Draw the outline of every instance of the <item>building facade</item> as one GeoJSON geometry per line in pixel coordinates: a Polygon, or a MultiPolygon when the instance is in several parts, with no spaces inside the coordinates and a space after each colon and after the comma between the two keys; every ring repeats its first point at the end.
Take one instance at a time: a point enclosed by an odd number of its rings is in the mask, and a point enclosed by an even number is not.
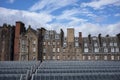
{"type": "Polygon", "coordinates": [[[120,33],[115,36],[110,36],[108,35],[103,37],[100,33],[98,36],[94,36],[88,35],[88,37],[84,37],[82,36],[82,32],[79,32],[78,37],[75,37],[74,34],[74,28],[68,28],[67,30],[67,34],[66,38],[64,35],[64,31],[61,29],[59,33],[54,30],[47,30],[43,28],[42,28],[35,30],[30,27],[26,30],[24,23],[17,21],[16,23],[16,27],[8,25],[4,25],[0,27],[0,60],[4,61],[7,60],[15,60],[13,61],[20,60],[41,60],[39,61],[48,60],[120,60],[120,33]]]}
{"type": "Polygon", "coordinates": [[[14,29],[15,27],[14,26],[10,26],[10,25],[5,24],[1,27],[0,28],[0,61],[12,61],[13,59],[14,43],[14,29]]]}
{"type": "Polygon", "coordinates": [[[22,33],[20,36],[20,50],[19,59],[20,61],[24,61],[25,59],[25,61],[38,60],[38,38],[37,31],[33,29],[29,26],[29,27],[26,32],[22,33]]]}
{"type": "Polygon", "coordinates": [[[75,37],[74,34],[74,29],[73,28],[69,28],[68,30],[67,28],[67,37],[64,38],[64,45],[62,49],[62,56],[63,56],[62,60],[81,60],[82,58],[81,59],[82,55],[81,51],[80,38],[79,37],[75,37]]]}
{"type": "Polygon", "coordinates": [[[57,33],[57,32],[53,30],[48,30],[50,31],[46,30],[44,35],[43,44],[43,60],[60,60],[61,58],[61,52],[63,44],[63,38],[64,34],[62,30],[61,29],[60,33],[57,33]]]}
{"type": "Polygon", "coordinates": [[[91,35],[87,36],[89,37],[84,37],[83,40],[83,45],[82,49],[83,53],[83,60],[120,60],[120,44],[119,37],[117,36],[112,37],[107,35],[106,37],[102,37],[100,33],[97,38],[96,36],[91,37],[91,35]]]}
{"type": "Polygon", "coordinates": [[[51,31],[46,31],[45,36],[44,34],[43,47],[43,60],[80,60],[82,56],[81,53],[81,46],[79,45],[80,43],[79,37],[74,37],[74,29],[72,28],[68,29],[67,30],[67,37],[64,38],[64,31],[63,33],[62,29],[60,33],[58,33],[55,31],[49,30],[51,31]]]}

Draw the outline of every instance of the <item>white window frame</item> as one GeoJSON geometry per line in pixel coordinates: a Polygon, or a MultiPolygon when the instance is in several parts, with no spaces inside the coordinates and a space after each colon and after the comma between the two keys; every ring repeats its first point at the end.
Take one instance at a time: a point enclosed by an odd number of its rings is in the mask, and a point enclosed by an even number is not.
{"type": "Polygon", "coordinates": [[[108,52],[108,48],[104,48],[104,52],[107,53],[108,52]]]}
{"type": "Polygon", "coordinates": [[[34,46],[33,51],[34,52],[36,52],[36,48],[34,46]]]}
{"type": "Polygon", "coordinates": [[[117,44],[118,43],[114,42],[114,46],[117,46],[117,44]]]}
{"type": "Polygon", "coordinates": [[[113,42],[110,42],[110,46],[113,46],[113,42]]]}
{"type": "Polygon", "coordinates": [[[89,45],[86,43],[84,43],[84,47],[87,47],[89,45]]]}
{"type": "Polygon", "coordinates": [[[79,43],[77,42],[75,42],[75,46],[78,47],[79,45],[79,43]]]}
{"type": "Polygon", "coordinates": [[[119,52],[119,48],[117,46],[116,51],[117,52],[119,52]]]}
{"type": "Polygon", "coordinates": [[[57,48],[57,52],[60,52],[60,48],[57,48]]]}
{"type": "Polygon", "coordinates": [[[46,58],[46,56],[43,56],[44,61],[46,58]]]}
{"type": "Polygon", "coordinates": [[[91,60],[91,56],[88,56],[88,60],[91,60]]]}
{"type": "Polygon", "coordinates": [[[95,47],[99,46],[98,45],[95,41],[94,46],[95,47]]]}
{"type": "Polygon", "coordinates": [[[107,56],[104,56],[104,60],[107,60],[107,56]]]}
{"type": "Polygon", "coordinates": [[[115,49],[113,48],[111,48],[111,52],[115,52],[115,49]]]}
{"type": "Polygon", "coordinates": [[[43,52],[44,53],[46,53],[46,49],[44,47],[43,52]]]}
{"type": "Polygon", "coordinates": [[[114,60],[114,56],[111,56],[111,60],[114,60]]]}
{"type": "Polygon", "coordinates": [[[56,58],[57,57],[53,56],[52,59],[55,60],[56,58]]]}
{"type": "Polygon", "coordinates": [[[53,52],[56,52],[56,48],[53,48],[53,52]]]}
{"type": "Polygon", "coordinates": [[[104,47],[106,47],[106,43],[104,41],[103,46],[104,47]]]}
{"type": "Polygon", "coordinates": [[[94,50],[95,54],[97,52],[99,52],[99,48],[95,48],[94,50]]]}
{"type": "Polygon", "coordinates": [[[85,60],[85,56],[81,57],[84,59],[82,60],[85,60]]]}
{"type": "Polygon", "coordinates": [[[84,52],[88,52],[88,48],[84,48],[84,52]]]}

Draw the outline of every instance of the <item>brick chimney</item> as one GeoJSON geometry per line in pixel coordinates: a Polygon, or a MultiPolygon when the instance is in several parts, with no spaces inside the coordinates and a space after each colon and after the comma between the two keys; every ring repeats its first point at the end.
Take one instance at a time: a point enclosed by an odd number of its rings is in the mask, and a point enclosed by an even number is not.
{"type": "Polygon", "coordinates": [[[25,32],[26,29],[25,29],[24,25],[25,24],[19,21],[16,22],[15,32],[14,45],[14,61],[18,61],[19,59],[19,55],[20,49],[19,45],[20,46],[19,42],[20,36],[21,33],[25,32]]]}
{"type": "Polygon", "coordinates": [[[79,32],[79,46],[82,47],[82,32],[79,32]]]}

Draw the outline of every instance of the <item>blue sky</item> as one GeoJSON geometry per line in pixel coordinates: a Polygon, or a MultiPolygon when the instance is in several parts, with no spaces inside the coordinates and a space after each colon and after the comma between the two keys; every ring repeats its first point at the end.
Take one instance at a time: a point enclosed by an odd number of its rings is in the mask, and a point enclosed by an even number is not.
{"type": "Polygon", "coordinates": [[[83,34],[83,36],[88,36],[86,35],[91,34],[96,36],[100,33],[104,36],[108,34],[109,34],[112,36],[116,35],[116,34],[120,33],[120,0],[0,0],[0,25],[3,25],[3,23],[12,24],[10,25],[15,25],[15,21],[21,21],[25,24],[27,28],[30,24],[32,28],[36,29],[41,27],[45,27],[47,29],[51,30],[55,30],[59,32],[60,28],[62,28],[65,32],[66,34],[66,29],[69,28],[74,28],[75,30],[75,36],[78,36],[78,32],[82,32],[83,34]]]}

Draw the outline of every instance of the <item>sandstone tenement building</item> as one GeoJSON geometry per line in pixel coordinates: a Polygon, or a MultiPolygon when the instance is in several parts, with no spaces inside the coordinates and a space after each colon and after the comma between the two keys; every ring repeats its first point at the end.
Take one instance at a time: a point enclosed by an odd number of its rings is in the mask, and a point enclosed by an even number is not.
{"type": "Polygon", "coordinates": [[[14,44],[14,33],[15,29],[14,31],[15,27],[14,26],[6,25],[8,24],[3,24],[2,28],[1,26],[0,29],[0,61],[8,61],[13,60],[13,56],[14,44]]]}
{"type": "Polygon", "coordinates": [[[119,33],[115,36],[111,36],[107,35],[104,37],[100,34],[97,36],[93,36],[89,34],[88,37],[84,37],[82,36],[82,32],[79,32],[78,37],[75,37],[74,34],[74,28],[68,28],[67,31],[67,36],[64,36],[64,32],[61,28],[60,32],[56,32],[55,30],[48,30],[44,28],[40,28],[36,30],[32,29],[30,25],[27,29],[27,31],[23,22],[17,21],[15,26],[16,27],[5,24],[4,25],[0,27],[0,60],[2,61],[9,60],[7,61],[13,60],[18,61],[18,60],[22,61],[41,60],[39,61],[50,60],[120,60],[120,33],[119,33]]]}

